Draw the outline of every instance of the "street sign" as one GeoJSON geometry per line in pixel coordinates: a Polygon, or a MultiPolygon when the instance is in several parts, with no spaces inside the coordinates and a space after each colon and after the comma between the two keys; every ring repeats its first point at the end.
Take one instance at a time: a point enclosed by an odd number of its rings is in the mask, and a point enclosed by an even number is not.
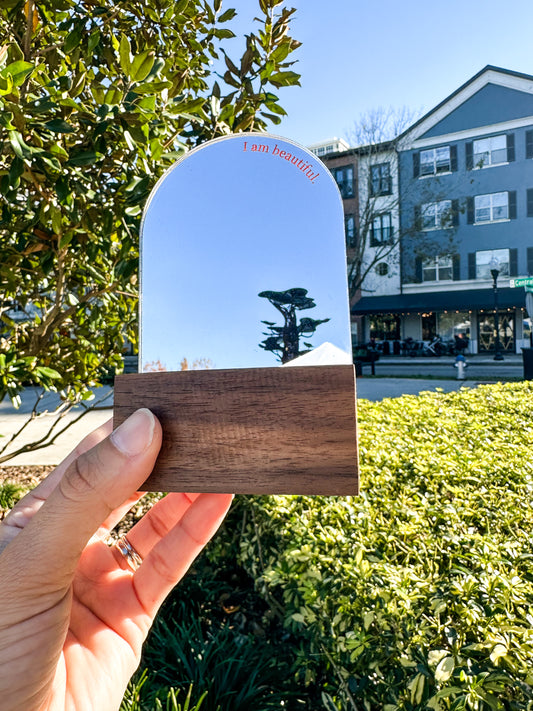
{"type": "Polygon", "coordinates": [[[529,286],[533,287],[533,277],[526,277],[528,278],[524,278],[510,279],[510,286],[511,288],[520,287],[525,287],[529,286]]]}

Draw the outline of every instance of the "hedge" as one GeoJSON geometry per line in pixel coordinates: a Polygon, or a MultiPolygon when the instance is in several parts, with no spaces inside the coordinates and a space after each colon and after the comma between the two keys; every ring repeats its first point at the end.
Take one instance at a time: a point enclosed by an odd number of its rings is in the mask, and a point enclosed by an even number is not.
{"type": "Polygon", "coordinates": [[[312,708],[385,710],[436,709],[533,709],[533,553],[532,548],[533,442],[533,383],[491,384],[448,394],[439,391],[377,402],[359,401],[359,426],[362,490],[360,497],[241,497],[223,530],[208,554],[212,564],[233,565],[232,555],[254,580],[259,593],[281,616],[289,634],[295,683],[316,700],[318,690],[321,703],[312,708]]]}

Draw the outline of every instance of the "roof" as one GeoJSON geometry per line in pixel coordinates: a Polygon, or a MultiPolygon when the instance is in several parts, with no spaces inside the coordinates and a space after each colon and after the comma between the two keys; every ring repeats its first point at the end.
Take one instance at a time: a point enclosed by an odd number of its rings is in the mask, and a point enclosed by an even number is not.
{"type": "Polygon", "coordinates": [[[484,74],[490,71],[496,72],[521,79],[533,81],[533,75],[523,73],[510,70],[492,65],[487,65],[473,76],[428,112],[412,124],[397,137],[399,138],[406,136],[418,126],[428,119],[431,115],[447,104],[453,98],[465,90],[470,85],[477,80],[484,74]]]}
{"type": "MultiPolygon", "coordinates": [[[[492,285],[486,289],[473,289],[456,291],[430,292],[362,297],[351,309],[352,315],[392,314],[419,313],[439,311],[459,311],[494,310],[494,294],[492,285]]],[[[511,288],[498,288],[498,303],[500,308],[505,309],[525,306],[525,297],[523,289],[511,288]]]]}

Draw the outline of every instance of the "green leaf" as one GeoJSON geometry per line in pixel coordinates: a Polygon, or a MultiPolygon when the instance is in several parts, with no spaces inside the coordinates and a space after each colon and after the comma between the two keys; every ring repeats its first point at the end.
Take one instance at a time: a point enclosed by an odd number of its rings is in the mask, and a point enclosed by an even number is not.
{"type": "Polygon", "coordinates": [[[7,95],[12,93],[14,85],[12,76],[8,75],[7,77],[0,76],[0,95],[7,95]]]}
{"type": "Polygon", "coordinates": [[[63,49],[66,54],[70,53],[79,45],[84,34],[84,24],[78,23],[76,27],[69,33],[65,39],[63,49]]]}
{"type": "Polygon", "coordinates": [[[103,104],[111,106],[120,104],[123,98],[123,93],[121,89],[114,85],[111,85],[104,94],[103,99],[103,104]]]}
{"type": "Polygon", "coordinates": [[[68,123],[62,119],[57,118],[52,120],[45,123],[45,126],[48,130],[59,133],[72,133],[76,130],[68,123]]]}
{"type": "Polygon", "coordinates": [[[227,10],[218,18],[218,21],[222,23],[233,19],[237,14],[236,10],[232,8],[231,8],[227,10]]]}
{"type": "Polygon", "coordinates": [[[96,162],[100,155],[93,151],[85,151],[79,153],[69,158],[68,165],[75,166],[85,166],[90,165],[96,162]]]}
{"type": "Polygon", "coordinates": [[[22,60],[20,60],[7,65],[0,73],[0,77],[6,78],[11,77],[14,86],[21,86],[29,75],[34,71],[35,67],[33,64],[22,60]]]}
{"type": "Polygon", "coordinates": [[[435,677],[436,681],[441,682],[449,681],[448,680],[452,675],[454,671],[455,667],[455,663],[453,657],[447,656],[442,659],[438,664],[435,671],[435,677]]]}
{"type": "Polygon", "coordinates": [[[272,74],[269,78],[269,81],[275,86],[289,86],[300,85],[300,75],[292,71],[283,71],[272,74]]]}
{"type": "Polygon", "coordinates": [[[217,39],[230,39],[235,37],[236,36],[234,32],[228,29],[214,29],[214,34],[217,39]]]}
{"type": "Polygon", "coordinates": [[[18,131],[10,130],[8,133],[8,137],[14,152],[18,157],[22,159],[26,157],[30,154],[28,147],[23,140],[21,135],[18,131]]]}
{"type": "Polygon", "coordinates": [[[130,78],[131,66],[132,59],[131,52],[131,48],[130,43],[128,39],[125,35],[121,35],[119,47],[120,67],[121,65],[122,70],[127,77],[130,78]]]}
{"type": "Polygon", "coordinates": [[[44,377],[48,379],[57,380],[61,378],[60,373],[56,370],[52,368],[43,366],[38,366],[35,370],[39,376],[44,377]]]}
{"type": "Polygon", "coordinates": [[[154,51],[148,50],[135,57],[131,66],[131,70],[130,77],[133,82],[142,82],[150,73],[154,64],[155,58],[154,51]]]}

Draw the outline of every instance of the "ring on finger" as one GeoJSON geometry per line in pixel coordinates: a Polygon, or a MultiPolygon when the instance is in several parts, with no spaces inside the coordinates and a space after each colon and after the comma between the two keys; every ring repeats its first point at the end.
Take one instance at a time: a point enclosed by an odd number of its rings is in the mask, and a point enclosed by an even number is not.
{"type": "Polygon", "coordinates": [[[115,547],[123,557],[130,568],[134,572],[139,568],[142,563],[142,558],[129,541],[125,535],[122,535],[115,544],[115,547]]]}

